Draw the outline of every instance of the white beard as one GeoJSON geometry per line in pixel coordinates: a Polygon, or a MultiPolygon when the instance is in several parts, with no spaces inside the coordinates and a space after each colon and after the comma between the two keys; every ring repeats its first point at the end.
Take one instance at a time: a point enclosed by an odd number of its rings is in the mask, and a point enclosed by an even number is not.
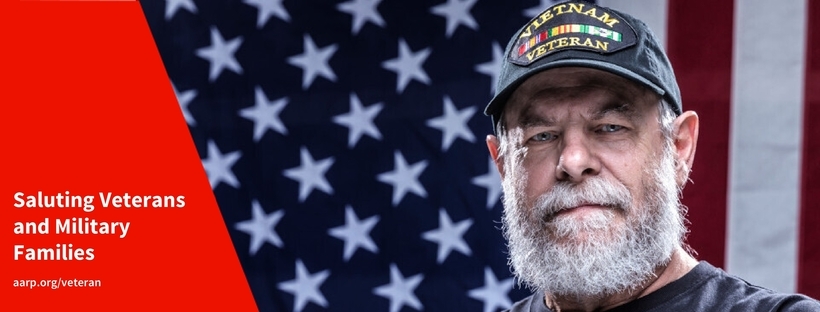
{"type": "Polygon", "coordinates": [[[524,191],[526,176],[520,163],[521,156],[527,151],[521,148],[505,156],[505,168],[509,169],[503,181],[504,203],[503,232],[508,241],[510,254],[509,261],[518,280],[535,291],[542,291],[555,296],[579,298],[600,298],[620,292],[634,290],[654,276],[657,268],[667,263],[675,249],[681,245],[686,231],[684,224],[684,209],[679,203],[673,147],[668,143],[661,158],[644,171],[642,190],[644,195],[638,202],[642,206],[634,207],[632,197],[628,189],[618,181],[610,182],[599,176],[589,178],[580,184],[559,182],[547,193],[539,197],[533,207],[526,207],[524,191]],[[552,217],[554,213],[564,208],[576,206],[584,202],[600,203],[613,208],[591,213],[580,218],[562,216],[552,217]],[[618,214],[625,217],[622,225],[613,222],[618,214]]]}

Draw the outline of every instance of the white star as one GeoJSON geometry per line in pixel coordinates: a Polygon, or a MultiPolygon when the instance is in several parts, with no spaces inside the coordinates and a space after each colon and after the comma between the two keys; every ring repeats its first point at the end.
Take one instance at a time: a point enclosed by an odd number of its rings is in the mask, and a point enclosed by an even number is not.
{"type": "Polygon", "coordinates": [[[243,0],[244,3],[252,6],[256,7],[258,11],[257,18],[257,27],[262,28],[267,22],[271,15],[273,15],[287,22],[291,21],[288,13],[282,4],[282,0],[243,0]]]}
{"type": "Polygon", "coordinates": [[[197,9],[195,5],[192,0],[166,0],[165,15],[165,21],[172,19],[180,8],[183,8],[187,10],[192,13],[197,13],[197,9]]]}
{"type": "Polygon", "coordinates": [[[491,94],[495,92],[496,87],[498,80],[498,74],[501,70],[501,68],[503,61],[503,51],[500,46],[497,42],[493,42],[492,51],[492,61],[480,64],[475,66],[475,71],[487,75],[491,77],[491,89],[490,87],[491,94]]]}
{"type": "Polygon", "coordinates": [[[427,165],[427,160],[420,161],[412,165],[408,165],[404,157],[399,151],[395,151],[394,156],[395,163],[393,171],[382,173],[378,175],[378,180],[384,183],[392,184],[393,188],[392,203],[394,207],[401,201],[407,192],[411,192],[426,198],[427,194],[423,186],[419,183],[418,178],[427,165]]]}
{"type": "Polygon", "coordinates": [[[540,0],[539,5],[526,9],[521,13],[527,18],[533,18],[538,15],[539,15],[547,8],[555,4],[560,2],[564,2],[566,0],[540,0]]]}
{"type": "Polygon", "coordinates": [[[437,263],[442,263],[449,255],[452,250],[456,250],[468,256],[471,256],[471,250],[467,243],[463,240],[463,236],[472,224],[472,220],[466,219],[454,224],[444,209],[442,208],[439,213],[439,228],[437,229],[428,231],[422,234],[423,239],[438,243],[437,263]]]}
{"type": "Polygon", "coordinates": [[[287,130],[279,117],[280,112],[284,109],[287,104],[287,98],[281,98],[274,101],[269,101],[261,88],[257,86],[255,89],[255,105],[251,107],[245,108],[240,111],[241,116],[254,122],[254,141],[259,141],[269,128],[283,135],[287,135],[287,130]]]}
{"type": "Polygon", "coordinates": [[[330,273],[330,270],[325,270],[311,275],[301,260],[296,259],[296,274],[295,279],[279,283],[278,288],[291,294],[295,297],[293,311],[302,311],[309,301],[326,308],[328,304],[325,298],[319,289],[322,283],[326,280],[330,273]]]}
{"type": "Polygon", "coordinates": [[[445,95],[443,102],[444,102],[444,111],[442,116],[430,119],[426,122],[428,126],[442,131],[442,151],[447,151],[457,137],[459,137],[469,142],[475,142],[474,135],[467,125],[468,120],[476,113],[476,107],[472,106],[467,107],[461,110],[457,110],[451,99],[445,95]]]}
{"type": "Polygon", "coordinates": [[[478,186],[483,187],[487,190],[487,209],[492,209],[500,198],[502,190],[501,183],[501,178],[494,161],[489,157],[488,171],[486,174],[474,177],[471,181],[473,184],[478,186]]]}
{"type": "Polygon", "coordinates": [[[446,34],[448,38],[453,34],[455,30],[460,24],[474,30],[478,30],[478,25],[469,12],[470,10],[477,0],[447,0],[447,2],[431,8],[431,13],[442,16],[446,18],[446,34]]]}
{"type": "Polygon", "coordinates": [[[431,48],[427,48],[415,53],[412,52],[409,47],[403,39],[399,39],[399,57],[383,62],[383,68],[393,71],[398,75],[397,82],[397,92],[401,93],[405,88],[411,79],[415,79],[425,84],[430,84],[430,80],[423,68],[422,65],[431,52],[431,48]]]}
{"type": "Polygon", "coordinates": [[[374,253],[378,253],[378,248],[369,235],[371,230],[380,219],[377,215],[372,216],[362,221],[356,215],[352,207],[346,205],[345,216],[345,225],[329,229],[329,235],[344,240],[344,260],[347,262],[359,246],[374,253]]]}
{"type": "Polygon", "coordinates": [[[195,126],[196,122],[193,116],[190,112],[188,108],[190,103],[198,94],[197,90],[193,89],[180,92],[172,82],[172,87],[181,109],[183,113],[184,118],[189,126],[195,126]]]}
{"type": "Polygon", "coordinates": [[[335,44],[319,49],[315,44],[309,35],[304,35],[304,50],[303,54],[298,55],[288,58],[288,62],[292,65],[300,67],[304,71],[303,78],[302,88],[307,89],[315,79],[318,74],[332,81],[336,81],[336,77],[329,65],[328,62],[337,49],[337,45],[335,44]]]}
{"type": "Polygon", "coordinates": [[[249,246],[250,255],[255,255],[261,246],[266,242],[270,243],[277,247],[282,247],[283,243],[274,229],[280,220],[284,215],[284,210],[278,210],[267,215],[257,200],[252,200],[252,218],[235,224],[236,229],[246,233],[251,236],[251,242],[249,246]]]}
{"type": "Polygon", "coordinates": [[[348,147],[353,148],[364,133],[378,140],[381,140],[381,133],[375,125],[373,120],[383,108],[383,103],[374,104],[365,109],[356,95],[351,92],[350,99],[350,111],[346,114],[339,115],[334,117],[332,121],[349,129],[348,138],[348,147]]]}
{"type": "Polygon", "coordinates": [[[334,162],[334,158],[330,157],[317,161],[314,160],[308,150],[304,146],[300,150],[300,166],[285,170],[284,175],[289,178],[298,181],[300,185],[299,190],[299,201],[303,202],[313,189],[318,189],[328,194],[333,194],[333,189],[324,176],[328,169],[334,162]]]}
{"type": "Polygon", "coordinates": [[[500,308],[503,309],[508,308],[512,305],[511,301],[507,295],[513,286],[513,279],[509,278],[500,282],[496,278],[490,267],[485,267],[485,286],[480,288],[473,289],[468,292],[470,297],[484,302],[484,312],[493,312],[500,308]]]}
{"type": "Polygon", "coordinates": [[[414,293],[415,288],[423,281],[423,274],[418,274],[405,279],[395,264],[391,264],[390,269],[391,283],[374,288],[374,294],[390,299],[390,312],[396,312],[400,310],[403,305],[407,305],[417,310],[422,310],[423,306],[414,293]]]}
{"type": "Polygon", "coordinates": [[[233,71],[238,74],[242,74],[242,68],[236,59],[234,54],[243,41],[242,37],[237,37],[226,42],[219,31],[216,27],[210,27],[211,42],[211,46],[201,48],[196,50],[196,55],[210,62],[209,81],[213,81],[221,75],[222,70],[226,68],[233,71]]]}
{"type": "Polygon", "coordinates": [[[379,26],[384,27],[385,22],[384,21],[377,10],[377,7],[382,0],[353,0],[344,3],[340,3],[337,7],[338,10],[353,15],[352,30],[352,34],[357,34],[366,22],[369,21],[379,26]]]}
{"type": "Polygon", "coordinates": [[[239,189],[240,184],[233,172],[230,169],[241,156],[241,152],[237,151],[231,152],[223,155],[216,145],[211,139],[207,143],[207,158],[202,160],[203,166],[209,179],[212,189],[215,189],[220,182],[224,182],[229,185],[239,189]]]}

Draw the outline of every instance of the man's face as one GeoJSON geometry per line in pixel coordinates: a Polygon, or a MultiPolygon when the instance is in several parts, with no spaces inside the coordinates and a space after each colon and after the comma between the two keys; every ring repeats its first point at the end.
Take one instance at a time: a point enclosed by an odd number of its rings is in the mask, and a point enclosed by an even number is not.
{"type": "MultiPolygon", "coordinates": [[[[527,80],[512,96],[504,114],[507,129],[520,129],[523,136],[518,138],[509,137],[526,150],[520,163],[526,182],[523,189],[527,206],[532,206],[539,196],[548,192],[559,182],[581,183],[588,179],[597,178],[620,182],[628,188],[634,199],[641,198],[643,180],[646,166],[654,162],[662,150],[662,138],[658,121],[658,96],[634,83],[615,75],[593,69],[579,68],[559,68],[543,72],[527,80]]],[[[571,218],[580,220],[587,216],[613,210],[598,203],[588,203],[577,208],[558,212],[554,218],[571,218]]],[[[618,212],[615,222],[622,224],[625,216],[618,212]]]]}
{"type": "Polygon", "coordinates": [[[673,148],[663,136],[659,122],[659,97],[647,89],[621,77],[598,70],[582,68],[558,68],[545,71],[530,78],[511,95],[503,115],[506,131],[500,143],[505,199],[505,234],[510,242],[511,259],[516,273],[526,283],[541,290],[579,296],[602,295],[636,287],[654,273],[656,267],[666,261],[679,244],[684,231],[678,207],[673,148]]]}

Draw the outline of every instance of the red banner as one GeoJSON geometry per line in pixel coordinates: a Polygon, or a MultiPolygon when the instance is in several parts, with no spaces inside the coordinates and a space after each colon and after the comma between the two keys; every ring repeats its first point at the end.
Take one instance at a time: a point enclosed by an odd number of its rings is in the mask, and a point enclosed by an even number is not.
{"type": "Polygon", "coordinates": [[[4,75],[2,124],[3,167],[2,216],[4,293],[0,311],[83,310],[217,310],[246,311],[257,310],[217,206],[138,1],[107,2],[23,1],[3,4],[2,14],[4,75]]]}

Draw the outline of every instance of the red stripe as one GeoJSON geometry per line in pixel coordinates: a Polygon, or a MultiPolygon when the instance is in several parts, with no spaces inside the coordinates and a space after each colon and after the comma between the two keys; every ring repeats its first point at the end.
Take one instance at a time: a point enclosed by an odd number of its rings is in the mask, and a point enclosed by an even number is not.
{"type": "MultiPolygon", "coordinates": [[[[817,18],[808,18],[806,56],[805,97],[803,129],[802,180],[798,262],[798,291],[815,298],[820,298],[820,225],[820,181],[820,127],[816,126],[820,117],[820,58],[815,51],[820,51],[820,24],[817,18]]],[[[816,1],[808,1],[808,17],[820,16],[820,4],[816,1]]]]}
{"type": "Polygon", "coordinates": [[[669,0],[667,42],[668,54],[673,65],[681,91],[684,110],[695,110],[700,118],[700,134],[691,178],[694,183],[686,186],[683,196],[683,202],[689,209],[690,231],[688,242],[698,253],[697,258],[708,261],[717,266],[724,266],[727,200],[728,152],[730,133],[730,104],[732,64],[733,19],[734,1],[686,0],[669,0]]]}

